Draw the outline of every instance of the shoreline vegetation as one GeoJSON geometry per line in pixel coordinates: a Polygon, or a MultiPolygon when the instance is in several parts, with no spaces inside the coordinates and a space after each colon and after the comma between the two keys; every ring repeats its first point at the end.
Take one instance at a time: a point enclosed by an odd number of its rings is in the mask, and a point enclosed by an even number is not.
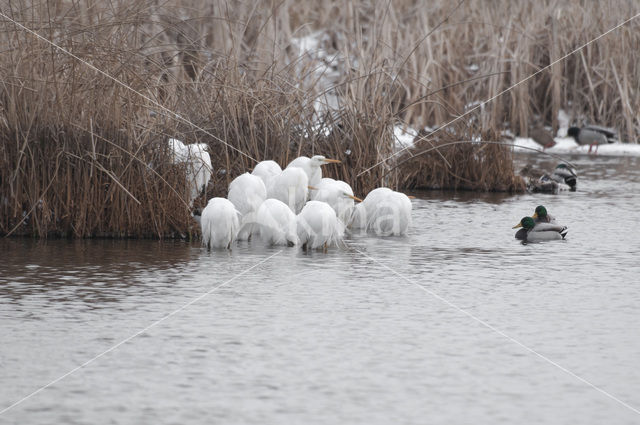
{"type": "Polygon", "coordinates": [[[396,189],[439,188],[516,192],[524,190],[523,180],[514,173],[511,148],[496,144],[471,143],[450,145],[453,141],[498,140],[505,129],[525,138],[532,126],[547,125],[557,132],[559,111],[564,108],[575,123],[593,122],[616,127],[622,140],[635,141],[640,125],[639,22],[632,21],[403,152],[375,167],[398,150],[394,140],[394,126],[441,126],[639,12],[634,1],[510,1],[392,1],[247,2],[178,0],[159,2],[148,0],[98,2],[87,0],[30,0],[18,3],[1,0],[0,41],[0,235],[31,235],[41,237],[196,237],[200,231],[190,212],[215,196],[225,196],[230,180],[255,166],[254,160],[273,159],[283,166],[300,155],[320,154],[343,161],[323,168],[326,175],[349,182],[358,197],[381,185],[396,189]],[[173,164],[168,139],[207,144],[214,170],[205,194],[189,205],[184,166],[173,164]],[[74,55],[77,59],[21,28],[16,21],[74,55]],[[449,145],[411,158],[415,154],[438,145],[449,145]]]}

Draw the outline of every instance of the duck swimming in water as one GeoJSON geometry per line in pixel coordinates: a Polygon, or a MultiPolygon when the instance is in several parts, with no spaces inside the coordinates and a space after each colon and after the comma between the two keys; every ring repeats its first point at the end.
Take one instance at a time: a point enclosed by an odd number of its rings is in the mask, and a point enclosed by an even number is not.
{"type": "Polygon", "coordinates": [[[575,191],[577,186],[577,174],[575,169],[564,163],[561,163],[556,166],[551,176],[550,175],[551,179],[561,184],[565,184],[569,187],[571,191],[575,191]]]}
{"type": "Polygon", "coordinates": [[[526,165],[519,173],[525,181],[528,190],[532,192],[543,193],[551,193],[556,194],[563,191],[575,191],[577,184],[577,175],[576,170],[566,164],[561,163],[550,173],[545,172],[534,168],[531,164],[526,165]]]}
{"type": "Polygon", "coordinates": [[[522,228],[515,234],[515,238],[524,242],[539,242],[565,239],[565,237],[568,231],[566,226],[549,223],[536,223],[533,218],[528,216],[522,218],[520,222],[512,228],[522,228]]]}
{"type": "Polygon", "coordinates": [[[547,223],[556,224],[556,220],[555,217],[549,214],[546,209],[543,205],[536,206],[536,208],[532,217],[535,223],[547,223]]]}

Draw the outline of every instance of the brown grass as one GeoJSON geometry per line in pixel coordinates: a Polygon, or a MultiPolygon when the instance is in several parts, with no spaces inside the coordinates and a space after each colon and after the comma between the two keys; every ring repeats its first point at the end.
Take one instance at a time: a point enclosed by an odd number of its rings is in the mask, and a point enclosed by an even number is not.
{"type": "MultiPolygon", "coordinates": [[[[318,153],[343,160],[343,165],[327,167],[327,173],[350,182],[360,196],[375,186],[467,188],[477,190],[519,190],[508,150],[498,145],[457,145],[407,161],[404,155],[385,162],[364,174],[359,173],[393,154],[392,126],[397,122],[415,126],[442,125],[464,112],[471,102],[487,99],[639,11],[633,1],[493,2],[467,0],[457,8],[449,2],[323,0],[316,2],[247,2],[176,0],[159,3],[150,0],[98,2],[86,0],[33,0],[19,3],[0,0],[0,11],[129,86],[131,90],[29,34],[5,18],[0,19],[0,233],[67,236],[168,237],[197,233],[187,205],[183,169],[170,163],[165,143],[169,137],[210,144],[214,176],[200,205],[213,195],[224,195],[230,179],[252,167],[253,161],[231,149],[230,145],[256,159],[274,159],[284,165],[298,155],[318,153]],[[300,55],[291,39],[318,30],[327,32],[323,46],[330,55],[337,55],[341,74],[330,81],[339,97],[339,110],[313,120],[313,101],[327,89],[318,79],[316,59],[300,55]],[[316,130],[325,125],[328,135],[316,130]],[[181,115],[182,121],[163,108],[181,115]]],[[[635,141],[639,126],[640,93],[638,67],[639,23],[632,22],[489,104],[443,136],[419,143],[414,154],[434,144],[484,135],[492,140],[505,127],[524,136],[534,121],[554,126],[558,108],[566,108],[578,123],[584,120],[618,127],[624,140],[635,141]]]]}

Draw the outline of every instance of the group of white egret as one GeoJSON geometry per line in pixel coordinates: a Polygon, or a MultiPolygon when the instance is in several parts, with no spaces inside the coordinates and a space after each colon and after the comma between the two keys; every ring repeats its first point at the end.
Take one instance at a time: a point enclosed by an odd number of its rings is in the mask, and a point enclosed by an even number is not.
{"type": "Polygon", "coordinates": [[[250,173],[245,173],[235,178],[229,185],[227,198],[216,197],[209,200],[200,217],[203,244],[210,248],[231,248],[235,240],[261,239],[267,245],[301,246],[305,249],[323,249],[340,244],[347,229],[360,229],[383,236],[404,235],[411,224],[411,201],[406,195],[387,188],[373,189],[364,200],[355,197],[352,188],[346,182],[323,177],[321,168],[324,164],[341,162],[319,155],[311,157],[300,157],[290,162],[284,170],[275,161],[269,160],[259,162],[250,173]]]}

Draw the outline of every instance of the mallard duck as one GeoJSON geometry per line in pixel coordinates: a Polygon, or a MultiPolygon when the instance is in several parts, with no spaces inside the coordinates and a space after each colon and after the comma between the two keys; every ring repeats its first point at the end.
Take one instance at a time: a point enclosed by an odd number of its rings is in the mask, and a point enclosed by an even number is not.
{"type": "Polygon", "coordinates": [[[512,228],[521,228],[515,235],[516,239],[526,242],[540,242],[545,241],[560,240],[564,239],[568,231],[566,226],[548,223],[536,223],[533,218],[528,216],[522,218],[520,222],[512,228]]]}
{"type": "Polygon", "coordinates": [[[574,168],[571,167],[564,163],[560,163],[562,164],[557,165],[551,176],[550,176],[554,181],[568,185],[571,191],[575,191],[577,186],[577,174],[574,168]]]}
{"type": "Polygon", "coordinates": [[[535,223],[547,223],[556,224],[556,218],[549,214],[548,213],[546,209],[547,208],[542,205],[538,205],[540,206],[537,206],[532,217],[533,218],[535,223]]]}
{"type": "Polygon", "coordinates": [[[597,151],[597,146],[601,144],[614,143],[616,142],[617,133],[615,129],[594,125],[589,125],[581,128],[575,127],[570,127],[568,130],[567,135],[573,137],[579,145],[589,145],[589,153],[591,153],[593,146],[596,146],[596,153],[597,151]]]}
{"type": "Polygon", "coordinates": [[[534,127],[529,130],[529,134],[530,138],[543,147],[543,149],[553,147],[556,143],[551,133],[547,130],[542,127],[538,126],[539,127],[534,127]]]}
{"type": "Polygon", "coordinates": [[[575,172],[564,164],[559,164],[551,174],[535,169],[530,165],[525,166],[520,172],[526,182],[528,190],[532,192],[553,193],[555,194],[561,191],[575,191],[576,183],[576,177],[575,172]]]}
{"type": "Polygon", "coordinates": [[[571,187],[563,183],[557,181],[553,176],[545,173],[540,178],[536,180],[530,181],[528,186],[530,191],[534,192],[549,193],[557,194],[561,191],[567,191],[571,190],[571,187]]]}

